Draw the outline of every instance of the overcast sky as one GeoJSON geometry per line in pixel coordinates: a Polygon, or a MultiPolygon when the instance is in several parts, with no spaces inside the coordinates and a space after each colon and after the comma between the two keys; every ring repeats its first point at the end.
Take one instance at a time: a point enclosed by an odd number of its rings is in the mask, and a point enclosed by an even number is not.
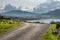
{"type": "Polygon", "coordinates": [[[0,5],[13,4],[11,5],[16,6],[27,7],[32,8],[40,4],[41,3],[43,3],[47,0],[0,0],[0,5]]]}
{"type": "Polygon", "coordinates": [[[44,2],[46,0],[42,1],[44,0],[40,1],[42,0],[0,0],[0,4],[4,5],[9,4],[11,4],[15,6],[19,6],[23,7],[21,6],[26,7],[33,7],[39,5],[39,4],[44,2]]]}

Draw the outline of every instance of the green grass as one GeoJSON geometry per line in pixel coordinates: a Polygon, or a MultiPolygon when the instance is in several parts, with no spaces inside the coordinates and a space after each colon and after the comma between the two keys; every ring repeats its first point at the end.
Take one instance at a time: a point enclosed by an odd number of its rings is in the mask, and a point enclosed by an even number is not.
{"type": "Polygon", "coordinates": [[[46,33],[44,33],[41,39],[42,40],[57,40],[57,35],[53,35],[52,33],[52,30],[55,29],[56,25],[57,24],[52,24],[50,28],[48,29],[46,33]]]}
{"type": "Polygon", "coordinates": [[[10,28],[10,30],[19,25],[20,25],[20,22],[16,21],[17,20],[12,20],[13,22],[14,23],[10,24],[11,20],[0,20],[0,34],[4,33],[8,31],[9,31],[10,28]]]}

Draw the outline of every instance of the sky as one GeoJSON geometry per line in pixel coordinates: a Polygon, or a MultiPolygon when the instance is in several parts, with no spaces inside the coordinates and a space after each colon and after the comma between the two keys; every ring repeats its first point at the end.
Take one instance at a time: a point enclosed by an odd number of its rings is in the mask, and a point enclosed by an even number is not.
{"type": "MultiPolygon", "coordinates": [[[[0,8],[2,4],[3,5],[10,4],[14,6],[19,7],[19,6],[25,8],[23,7],[27,7],[31,9],[42,3],[46,2],[46,0],[0,0],[0,8]]],[[[59,1],[60,1],[60,0],[59,0],[59,1]]]]}
{"type": "Polygon", "coordinates": [[[44,0],[0,0],[0,7],[2,5],[11,4],[11,5],[19,7],[19,6],[22,7],[27,7],[31,8],[35,7],[41,3],[45,2],[47,0],[42,1],[44,0]]]}

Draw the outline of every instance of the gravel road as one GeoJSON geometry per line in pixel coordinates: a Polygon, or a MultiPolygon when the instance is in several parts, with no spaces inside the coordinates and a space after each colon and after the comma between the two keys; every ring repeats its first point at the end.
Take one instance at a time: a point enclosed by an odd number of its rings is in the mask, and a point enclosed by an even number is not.
{"type": "Polygon", "coordinates": [[[50,24],[44,24],[32,23],[24,23],[26,24],[22,26],[24,27],[18,28],[18,29],[11,32],[5,35],[1,38],[0,39],[1,40],[41,40],[39,38],[41,37],[44,32],[47,32],[45,31],[49,28],[50,24]]]}

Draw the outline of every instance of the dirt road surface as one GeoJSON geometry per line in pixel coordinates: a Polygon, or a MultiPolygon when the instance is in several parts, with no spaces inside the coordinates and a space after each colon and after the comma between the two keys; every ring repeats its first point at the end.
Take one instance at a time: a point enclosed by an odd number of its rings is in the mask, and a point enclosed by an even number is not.
{"type": "Polygon", "coordinates": [[[1,38],[0,39],[1,40],[40,40],[40,38],[45,31],[46,33],[46,31],[50,26],[50,24],[44,24],[32,23],[24,23],[26,24],[22,26],[24,27],[18,28],[18,29],[11,32],[5,35],[1,38]]]}

